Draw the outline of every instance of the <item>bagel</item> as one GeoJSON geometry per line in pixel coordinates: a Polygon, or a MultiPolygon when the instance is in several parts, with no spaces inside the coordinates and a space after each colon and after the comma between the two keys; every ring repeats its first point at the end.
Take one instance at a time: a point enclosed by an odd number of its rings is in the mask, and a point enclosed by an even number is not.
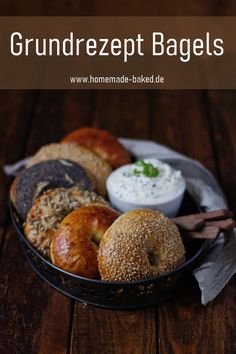
{"type": "Polygon", "coordinates": [[[82,190],[93,190],[95,187],[89,175],[86,170],[75,162],[61,159],[62,160],[54,160],[44,161],[34,165],[31,167],[24,170],[17,176],[12,185],[10,191],[10,197],[13,204],[20,217],[25,220],[28,212],[32,206],[35,200],[47,190],[58,187],[70,188],[76,186],[82,190]]]}
{"type": "Polygon", "coordinates": [[[102,196],[106,196],[106,180],[108,176],[111,172],[111,168],[109,164],[97,155],[91,151],[83,147],[72,144],[58,144],[54,143],[42,147],[32,158],[27,166],[28,167],[40,162],[48,160],[65,159],[71,160],[79,164],[91,174],[95,182],[98,191],[102,196]]]}
{"type": "Polygon", "coordinates": [[[51,243],[51,259],[53,264],[67,271],[84,277],[93,278],[99,278],[99,275],[97,259],[97,250],[100,242],[105,232],[108,228],[120,214],[114,210],[106,206],[97,204],[93,204],[79,208],[64,218],[58,229],[56,230],[51,243]]]}
{"type": "Polygon", "coordinates": [[[25,236],[31,243],[36,248],[46,256],[50,258],[50,246],[53,235],[62,220],[72,211],[84,205],[95,203],[108,204],[102,197],[97,195],[91,191],[83,191],[75,187],[67,189],[65,188],[56,188],[47,191],[36,200],[28,213],[26,221],[24,224],[24,230],[25,236]]]}
{"type": "Polygon", "coordinates": [[[109,133],[109,132],[92,127],[83,127],[67,135],[62,141],[62,143],[75,143],[81,146],[83,146],[93,151],[100,156],[105,160],[111,165],[113,169],[117,168],[125,164],[129,164],[131,161],[129,154],[122,144],[120,144],[116,137],[109,133]]]}
{"type": "Polygon", "coordinates": [[[127,212],[118,218],[105,233],[100,244],[98,255],[98,264],[102,280],[117,281],[133,281],[152,277],[160,275],[172,269],[181,264],[185,261],[185,251],[183,243],[176,225],[160,212],[148,209],[140,209],[127,212]]]}

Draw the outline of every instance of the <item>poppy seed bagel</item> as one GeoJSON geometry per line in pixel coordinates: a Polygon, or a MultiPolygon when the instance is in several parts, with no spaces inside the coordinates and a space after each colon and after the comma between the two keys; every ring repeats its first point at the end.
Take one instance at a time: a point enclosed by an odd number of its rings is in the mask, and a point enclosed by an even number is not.
{"type": "Polygon", "coordinates": [[[27,166],[28,167],[40,162],[50,160],[63,159],[67,159],[79,164],[80,165],[89,172],[94,180],[99,194],[106,197],[106,180],[108,176],[111,172],[111,168],[109,164],[104,160],[91,151],[83,147],[72,144],[60,144],[54,143],[47,145],[43,146],[32,158],[27,166]]]}
{"type": "Polygon", "coordinates": [[[68,160],[52,160],[46,161],[36,164],[31,167],[24,170],[16,177],[11,187],[10,193],[10,197],[13,204],[20,217],[25,220],[28,212],[37,198],[46,190],[59,187],[69,188],[76,186],[82,190],[94,190],[94,186],[88,174],[85,169],[76,163],[68,160]]]}

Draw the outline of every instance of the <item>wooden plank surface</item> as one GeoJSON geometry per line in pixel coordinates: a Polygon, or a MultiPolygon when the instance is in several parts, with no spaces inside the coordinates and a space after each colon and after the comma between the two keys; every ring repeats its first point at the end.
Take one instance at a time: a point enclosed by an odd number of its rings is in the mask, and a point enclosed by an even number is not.
{"type": "Polygon", "coordinates": [[[68,328],[70,312],[70,301],[66,298],[50,288],[47,284],[39,279],[28,263],[17,238],[15,231],[9,229],[4,244],[0,264],[1,271],[0,276],[0,312],[1,316],[0,325],[0,353],[47,353],[51,352],[58,353],[66,353],[68,338],[68,328]]]}
{"type": "MultiPolygon", "coordinates": [[[[0,263],[1,269],[1,317],[2,351],[46,353],[49,347],[57,353],[66,352],[70,343],[71,353],[84,352],[100,353],[104,347],[108,353],[143,353],[156,353],[156,344],[159,353],[196,353],[200,350],[204,353],[231,353],[235,345],[235,311],[233,305],[235,298],[235,279],[230,283],[219,297],[205,308],[200,303],[200,296],[194,283],[186,287],[181,295],[157,307],[143,310],[130,312],[101,310],[93,307],[76,304],[72,323],[71,311],[73,303],[53,290],[37,278],[29,267],[20,248],[14,232],[8,229],[0,263]],[[72,337],[70,340],[70,328],[72,324],[72,337]],[[210,335],[214,340],[208,341],[210,335]],[[28,332],[23,336],[26,327],[28,332]],[[156,323],[156,310],[158,322],[156,323]]],[[[215,158],[217,154],[221,173],[221,181],[226,189],[231,190],[234,180],[230,173],[231,160],[230,156],[235,156],[235,147],[233,129],[234,95],[223,95],[224,99],[214,96],[208,111],[205,106],[205,100],[201,94],[190,92],[181,93],[173,92],[160,93],[132,92],[104,92],[99,93],[59,92],[44,92],[39,95],[30,127],[29,139],[25,153],[30,154],[43,144],[59,140],[65,133],[82,125],[91,123],[102,128],[106,127],[118,135],[144,138],[151,137],[202,161],[215,173],[215,158]],[[231,155],[224,160],[225,136],[229,138],[231,155]],[[198,148],[198,139],[193,135],[197,129],[204,132],[201,136],[201,145],[206,149],[198,148]],[[221,114],[214,118],[215,106],[221,114]],[[213,109],[211,122],[208,114],[213,109]],[[216,151],[215,145],[224,147],[216,151]]],[[[12,162],[18,155],[13,151],[9,152],[12,162]]],[[[1,233],[5,233],[3,227],[1,233]]]]}
{"type": "Polygon", "coordinates": [[[95,103],[95,114],[93,122],[94,125],[103,129],[107,129],[117,136],[123,137],[142,138],[148,138],[149,130],[149,120],[148,93],[144,91],[101,91],[97,93],[95,103]]]}
{"type": "Polygon", "coordinates": [[[155,315],[155,309],[151,308],[139,310],[127,311],[117,311],[100,309],[87,305],[76,303],[71,344],[71,353],[78,353],[83,354],[87,353],[102,354],[107,353],[118,354],[123,353],[128,354],[139,353],[152,354],[156,353],[156,338],[155,315]]]}
{"type": "Polygon", "coordinates": [[[17,16],[41,15],[62,16],[88,15],[113,16],[145,16],[152,16],[174,16],[207,16],[230,15],[232,16],[236,14],[235,0],[226,0],[222,3],[214,0],[207,0],[209,1],[200,0],[196,2],[192,1],[182,0],[175,2],[171,0],[150,0],[144,3],[142,0],[130,1],[121,1],[111,0],[108,2],[104,0],[92,0],[88,1],[84,0],[75,1],[57,0],[56,5],[54,1],[42,0],[36,0],[32,1],[28,0],[2,0],[0,7],[0,14],[4,16],[17,16]]]}
{"type": "Polygon", "coordinates": [[[213,172],[215,172],[215,164],[212,149],[208,124],[207,113],[204,101],[203,93],[200,91],[173,91],[154,91],[150,93],[151,97],[151,137],[155,140],[187,155],[192,158],[197,159],[213,172]]]}
{"type": "MultiPolygon", "coordinates": [[[[236,147],[236,121],[235,117],[236,107],[236,96],[235,91],[210,91],[207,93],[208,97],[209,112],[211,124],[211,130],[216,161],[218,168],[218,177],[222,187],[226,193],[230,208],[236,213],[236,179],[235,175],[236,147]]],[[[222,305],[223,309],[222,318],[225,336],[224,341],[224,353],[236,353],[236,311],[235,307],[236,297],[236,277],[234,276],[224,290],[222,295],[223,301],[222,305]]]]}
{"type": "MultiPolygon", "coordinates": [[[[3,175],[1,167],[0,178],[0,276],[0,353],[87,353],[91,354],[104,353],[136,353],[185,354],[189,353],[232,354],[236,352],[235,276],[216,299],[205,307],[200,304],[200,294],[195,282],[188,283],[177,297],[156,307],[135,311],[115,311],[103,310],[73,302],[52,289],[38,278],[30,268],[21,249],[15,233],[8,224],[9,219],[6,210],[8,191],[11,180],[3,175]]],[[[160,142],[201,161],[217,176],[228,197],[231,206],[236,212],[235,175],[232,170],[235,166],[236,153],[235,132],[235,92],[149,92],[120,92],[114,91],[92,92],[46,92],[0,92],[0,167],[35,151],[43,144],[58,140],[66,133],[83,125],[93,125],[108,129],[118,136],[155,139],[160,142]]],[[[214,0],[193,2],[188,1],[152,0],[144,4],[141,0],[131,3],[113,1],[74,1],[58,0],[56,5],[48,0],[8,0],[0,4],[0,15],[224,15],[236,15],[235,1],[228,0],[223,3],[214,0]]]]}
{"type": "Polygon", "coordinates": [[[35,114],[35,118],[32,124],[32,130],[29,139],[30,153],[34,153],[43,145],[53,142],[59,142],[63,136],[72,130],[91,123],[93,112],[93,96],[91,92],[86,91],[82,92],[78,91],[77,92],[71,91],[42,91],[39,96],[35,114]]]}
{"type": "MultiPolygon", "coordinates": [[[[29,265],[22,250],[14,232],[9,228],[3,247],[0,262],[0,266],[2,271],[0,275],[1,291],[0,295],[1,313],[1,348],[0,353],[46,353],[50,352],[61,353],[66,353],[68,346],[70,335],[70,320],[72,304],[71,300],[61,295],[39,279],[29,265]]],[[[26,132],[30,129],[26,143],[25,155],[31,155],[43,143],[49,142],[62,136],[58,135],[63,129],[64,118],[62,109],[63,103],[62,97],[54,96],[49,94],[47,97],[47,106],[42,102],[41,95],[36,109],[28,122],[28,128],[23,126],[26,132]]],[[[17,134],[22,132],[16,127],[12,130],[17,134]]],[[[26,94],[29,102],[31,99],[31,93],[26,94]]],[[[20,114],[15,120],[20,124],[20,114]]],[[[17,149],[17,144],[12,145],[17,149]]]]}
{"type": "Polygon", "coordinates": [[[235,137],[236,131],[236,119],[235,115],[236,109],[235,91],[231,91],[219,92],[209,91],[208,96],[208,110],[210,118],[211,133],[213,141],[213,147],[218,170],[218,178],[227,196],[231,208],[236,212],[236,203],[235,174],[236,148],[235,137]]]}
{"type": "Polygon", "coordinates": [[[23,91],[22,92],[10,91],[2,91],[0,97],[0,143],[1,141],[0,153],[0,225],[5,225],[7,216],[8,190],[12,179],[6,176],[3,171],[3,166],[14,162],[15,161],[20,159],[23,155],[30,128],[30,118],[34,109],[35,93],[33,92],[27,93],[23,91]]]}
{"type": "Polygon", "coordinates": [[[1,256],[1,251],[2,247],[5,237],[5,231],[6,231],[4,227],[0,226],[0,258],[1,256]]]}
{"type": "Polygon", "coordinates": [[[159,326],[160,330],[159,336],[160,340],[159,353],[167,353],[196,354],[201,353],[205,354],[216,353],[233,353],[234,348],[232,342],[230,345],[232,351],[225,351],[225,347],[227,344],[227,333],[223,324],[224,314],[224,305],[222,305],[222,295],[205,307],[200,304],[199,297],[200,296],[199,291],[196,286],[190,282],[182,290],[177,297],[168,302],[162,304],[160,307],[159,326]]]}
{"type": "MultiPolygon", "coordinates": [[[[187,283],[183,288],[182,294],[168,302],[164,303],[159,306],[158,320],[159,336],[159,353],[164,353],[169,352],[185,354],[190,353],[195,354],[200,353],[213,353],[218,354],[223,352],[224,344],[224,325],[221,319],[224,308],[219,300],[212,303],[205,308],[200,304],[199,297],[199,293],[193,285],[189,289],[187,283]],[[218,338],[217,342],[206,340],[213,335],[218,338]]],[[[175,149],[186,154],[191,157],[199,160],[214,172],[215,166],[209,129],[206,108],[204,102],[204,98],[201,92],[181,91],[178,92],[172,91],[166,92],[152,93],[152,135],[154,139],[175,149]]]]}
{"type": "MultiPolygon", "coordinates": [[[[71,346],[71,353],[87,353],[126,354],[136,353],[138,349],[140,353],[152,354],[156,353],[156,317],[154,308],[149,308],[145,310],[127,311],[110,311],[86,306],[76,303],[74,312],[73,327],[71,346]]],[[[94,125],[104,129],[106,128],[117,136],[148,138],[148,97],[146,92],[142,91],[138,92],[132,91],[127,92],[123,91],[103,91],[97,93],[94,107],[95,113],[93,123],[94,125]]]]}
{"type": "MultiPolygon", "coordinates": [[[[23,156],[30,128],[30,118],[33,111],[33,103],[35,100],[35,96],[33,92],[26,94],[26,92],[9,92],[5,91],[0,93],[0,139],[1,143],[0,154],[0,224],[5,226],[0,226],[0,318],[0,334],[1,338],[0,343],[0,352],[13,352],[21,346],[21,342],[14,341],[13,339],[18,337],[18,324],[17,322],[21,315],[20,307],[21,303],[18,301],[18,297],[22,300],[22,295],[19,288],[18,296],[15,299],[15,301],[11,301],[11,292],[17,282],[15,277],[19,277],[22,269],[17,267],[17,263],[21,258],[22,252],[12,239],[13,233],[9,234],[9,228],[7,227],[8,213],[8,199],[9,187],[12,179],[6,176],[3,171],[3,166],[7,163],[11,163],[19,159],[23,156]],[[7,248],[9,238],[11,241],[11,247],[7,248]],[[16,253],[18,249],[20,253],[16,253]]],[[[24,289],[26,284],[20,278],[20,284],[24,284],[24,289]]],[[[24,256],[22,257],[26,265],[24,256]]],[[[26,298],[23,299],[26,303],[26,298]]]]}
{"type": "MultiPolygon", "coordinates": [[[[150,137],[199,159],[215,172],[215,156],[222,172],[221,180],[225,187],[231,189],[234,179],[230,173],[231,156],[235,156],[235,148],[233,136],[233,121],[234,103],[233,95],[212,96],[208,111],[204,105],[205,100],[201,94],[190,92],[165,92],[157,93],[104,91],[98,94],[73,92],[44,92],[39,95],[30,128],[26,154],[30,154],[43,144],[59,140],[66,133],[82,125],[93,124],[102,128],[106,127],[116,134],[130,137],[143,138],[150,137]],[[223,158],[227,148],[224,143],[226,135],[230,144],[230,154],[228,158],[223,158]],[[206,148],[200,150],[198,138],[195,134],[195,130],[203,132],[200,145],[206,148]],[[207,114],[212,110],[212,122],[207,114]],[[217,150],[215,146],[224,146],[217,150]]],[[[100,353],[104,347],[108,353],[133,353],[156,353],[156,342],[160,353],[198,353],[200,349],[204,353],[221,353],[232,350],[235,344],[234,339],[235,332],[234,328],[235,318],[232,314],[234,297],[235,282],[234,279],[219,297],[205,308],[200,305],[199,294],[194,286],[184,289],[183,295],[156,307],[158,322],[154,321],[156,317],[154,308],[130,312],[101,310],[93,307],[76,304],[72,324],[71,353],[84,352],[100,353]],[[215,341],[207,341],[208,336],[214,337],[215,341]]],[[[48,347],[58,352],[66,352],[70,340],[71,310],[73,303],[57,293],[39,280],[28,266],[14,233],[8,230],[0,264],[2,270],[1,285],[2,325],[1,332],[4,337],[2,351],[5,347],[13,351],[27,350],[32,352],[45,353],[48,347]],[[29,328],[28,335],[22,336],[24,328],[29,328]],[[22,273],[25,279],[22,283],[22,273]],[[21,294],[20,301],[17,294],[21,294]],[[22,321],[25,325],[19,326],[22,321]]],[[[13,150],[8,153],[9,161],[13,162],[19,155],[13,150]]],[[[8,137],[14,136],[14,128],[11,128],[8,137]]]]}

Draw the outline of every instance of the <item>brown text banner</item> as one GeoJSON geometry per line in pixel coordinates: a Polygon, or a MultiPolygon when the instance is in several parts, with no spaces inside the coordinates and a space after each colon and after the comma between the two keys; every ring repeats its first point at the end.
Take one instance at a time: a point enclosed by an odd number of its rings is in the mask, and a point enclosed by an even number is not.
{"type": "Polygon", "coordinates": [[[236,17],[0,17],[0,53],[1,57],[0,74],[0,89],[176,89],[236,89],[236,48],[234,35],[236,31],[236,17]]]}

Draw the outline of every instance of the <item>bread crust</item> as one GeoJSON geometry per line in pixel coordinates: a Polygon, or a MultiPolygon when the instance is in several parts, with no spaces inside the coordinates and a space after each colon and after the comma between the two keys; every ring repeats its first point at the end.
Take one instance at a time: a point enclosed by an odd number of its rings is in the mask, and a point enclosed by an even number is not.
{"type": "Polygon", "coordinates": [[[11,187],[10,194],[11,201],[13,202],[14,206],[22,220],[26,219],[27,215],[35,200],[47,190],[59,187],[70,188],[76,186],[82,190],[94,190],[95,186],[88,173],[85,169],[78,164],[70,160],[61,159],[59,160],[49,160],[40,162],[22,171],[15,179],[11,187]]]}
{"type": "Polygon", "coordinates": [[[98,246],[105,232],[108,228],[120,214],[114,210],[103,205],[95,204],[90,204],[92,205],[82,207],[72,212],[63,220],[53,237],[51,245],[51,257],[53,264],[69,272],[88,278],[100,278],[99,274],[97,260],[97,252],[98,246]]]}
{"type": "Polygon", "coordinates": [[[109,164],[100,157],[91,151],[84,147],[78,146],[74,144],[60,144],[55,143],[43,146],[32,158],[27,166],[29,167],[42,161],[50,160],[63,159],[67,159],[76,162],[89,172],[94,180],[99,194],[106,197],[106,180],[111,172],[111,168],[109,164]]]}
{"type": "Polygon", "coordinates": [[[24,224],[24,229],[25,237],[41,252],[46,256],[50,258],[50,244],[55,231],[58,227],[60,223],[69,213],[78,208],[93,203],[100,203],[105,205],[109,205],[103,198],[92,191],[82,191],[75,187],[67,189],[65,188],[56,188],[47,191],[35,201],[27,216],[26,222],[24,224]]]}
{"type": "Polygon", "coordinates": [[[105,160],[111,165],[113,169],[117,168],[125,164],[129,164],[131,161],[130,156],[128,152],[121,143],[120,144],[116,137],[111,134],[107,131],[92,127],[83,127],[67,135],[62,141],[62,143],[75,143],[79,145],[87,148],[93,151],[100,156],[105,160]]]}
{"type": "Polygon", "coordinates": [[[185,251],[183,243],[176,225],[169,220],[164,214],[148,209],[141,209],[128,212],[120,216],[105,233],[100,244],[98,255],[98,259],[99,269],[102,279],[113,281],[129,281],[138,280],[160,275],[170,270],[184,262],[185,258],[185,251]]]}

